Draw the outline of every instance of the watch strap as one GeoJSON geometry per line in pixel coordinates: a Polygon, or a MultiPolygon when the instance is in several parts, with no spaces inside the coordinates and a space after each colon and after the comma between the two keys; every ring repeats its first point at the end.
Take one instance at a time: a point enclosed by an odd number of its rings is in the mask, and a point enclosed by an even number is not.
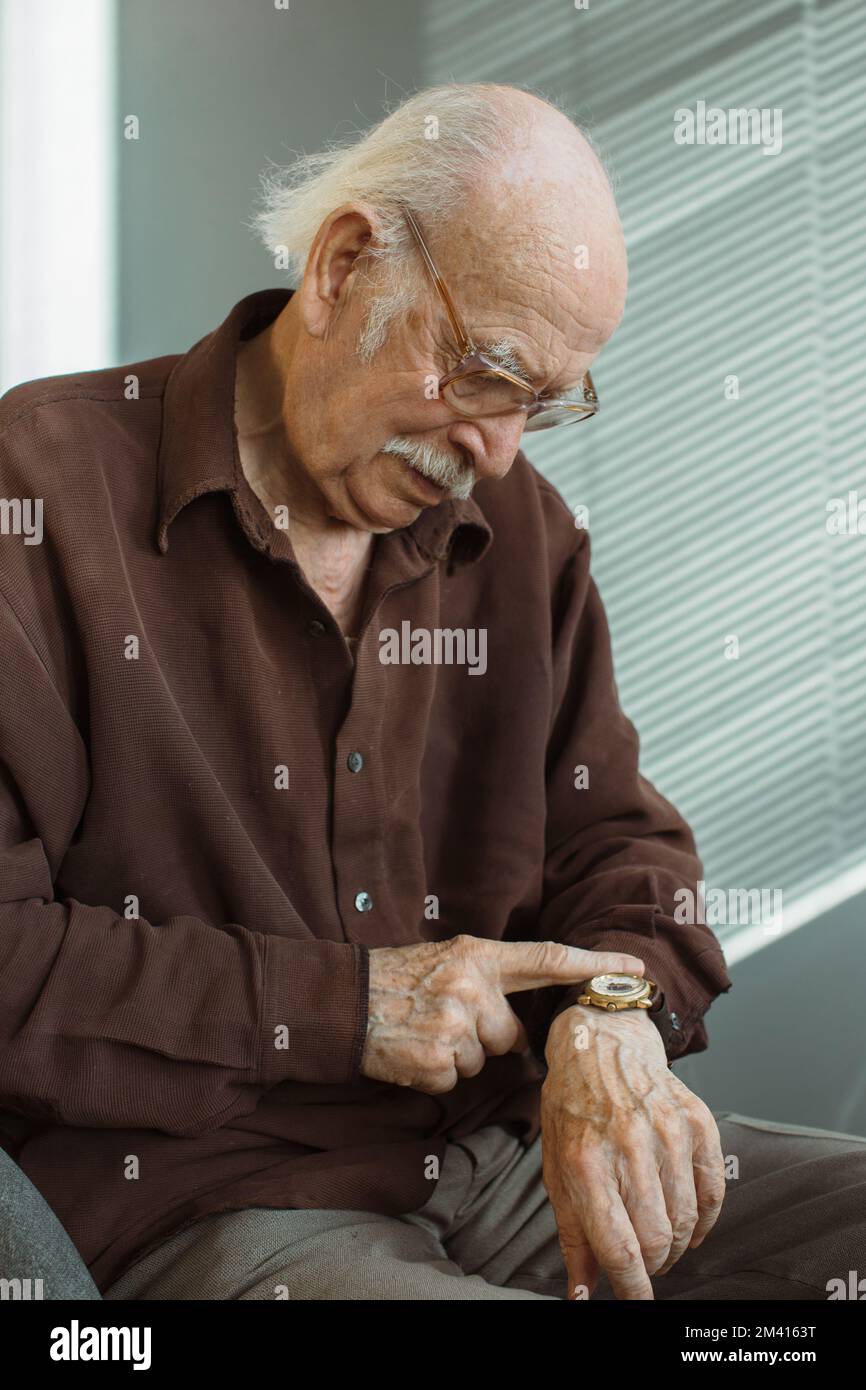
{"type": "Polygon", "coordinates": [[[673,1020],[663,992],[657,985],[655,994],[647,1012],[649,1017],[659,1032],[667,1054],[669,1041],[674,1032],[673,1020]]]}

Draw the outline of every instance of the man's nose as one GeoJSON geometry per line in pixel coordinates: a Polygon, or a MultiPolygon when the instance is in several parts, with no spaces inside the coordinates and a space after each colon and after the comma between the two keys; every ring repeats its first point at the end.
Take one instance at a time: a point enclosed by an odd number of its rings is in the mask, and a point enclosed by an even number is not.
{"type": "Polygon", "coordinates": [[[452,443],[468,450],[472,457],[477,478],[502,478],[507,474],[521,446],[521,441],[527,418],[524,411],[514,411],[504,415],[485,417],[455,423],[449,431],[449,438],[452,443]]]}

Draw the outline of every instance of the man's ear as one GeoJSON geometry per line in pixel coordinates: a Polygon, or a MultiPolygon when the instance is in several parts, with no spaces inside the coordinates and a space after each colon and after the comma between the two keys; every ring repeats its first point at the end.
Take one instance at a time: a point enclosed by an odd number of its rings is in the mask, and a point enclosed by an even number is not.
{"type": "Polygon", "coordinates": [[[378,227],[378,218],[373,208],[363,203],[351,202],[342,205],[333,211],[320,226],[310,250],[302,283],[297,292],[302,319],[307,330],[314,337],[323,338],[333,329],[339,317],[344,311],[357,280],[357,272],[364,258],[367,247],[378,227]]]}

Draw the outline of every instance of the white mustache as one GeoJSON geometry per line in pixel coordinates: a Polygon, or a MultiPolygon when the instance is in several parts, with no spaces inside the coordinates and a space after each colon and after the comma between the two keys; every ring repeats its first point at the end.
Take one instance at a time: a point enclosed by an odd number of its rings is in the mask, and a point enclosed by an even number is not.
{"type": "Polygon", "coordinates": [[[474,469],[461,461],[455,460],[429,443],[418,442],[397,435],[386,443],[381,451],[401,458],[421,474],[449,492],[451,496],[464,499],[469,497],[476,480],[474,469]]]}

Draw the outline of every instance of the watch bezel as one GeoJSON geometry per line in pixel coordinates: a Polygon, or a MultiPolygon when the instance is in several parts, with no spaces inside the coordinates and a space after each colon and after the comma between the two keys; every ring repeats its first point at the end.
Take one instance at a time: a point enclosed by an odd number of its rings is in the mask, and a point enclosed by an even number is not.
{"type": "Polygon", "coordinates": [[[646,1001],[651,1001],[656,987],[655,982],[648,978],[633,975],[629,972],[608,971],[592,977],[581,987],[583,993],[594,1006],[610,1011],[619,1011],[623,1009],[646,1006],[646,1001]],[[627,978],[635,981],[635,988],[631,994],[605,992],[603,982],[611,978],[627,978]]]}

